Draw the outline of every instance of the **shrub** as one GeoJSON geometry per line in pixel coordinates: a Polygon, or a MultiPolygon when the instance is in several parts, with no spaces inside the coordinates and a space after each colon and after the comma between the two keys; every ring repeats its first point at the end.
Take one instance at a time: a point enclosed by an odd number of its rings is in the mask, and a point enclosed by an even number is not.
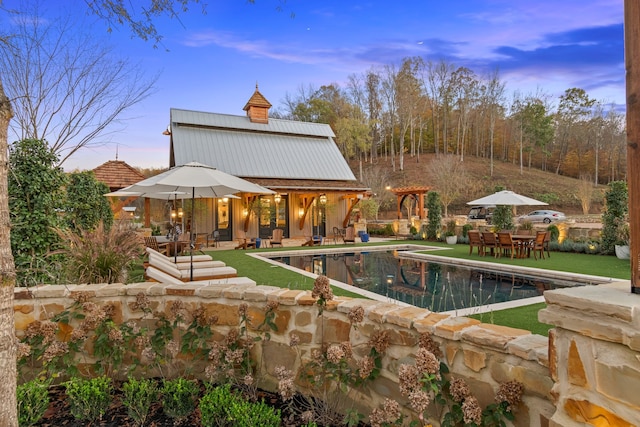
{"type": "Polygon", "coordinates": [[[200,391],[196,382],[188,380],[184,378],[179,378],[172,380],[163,380],[162,394],[163,396],[163,410],[168,416],[179,422],[189,416],[196,408],[196,402],[200,391]]]}
{"type": "Polygon", "coordinates": [[[628,191],[626,182],[622,181],[614,181],[609,184],[609,188],[605,194],[605,208],[602,218],[603,226],[601,252],[604,254],[613,254],[615,246],[619,240],[620,228],[624,226],[626,216],[628,212],[628,191]]]}
{"type": "Polygon", "coordinates": [[[108,283],[125,282],[127,269],[136,261],[144,246],[141,237],[133,230],[122,224],[112,227],[107,231],[101,222],[94,230],[86,230],[80,229],[76,232],[69,229],[58,229],[58,234],[67,245],[61,252],[66,255],[67,259],[66,269],[69,280],[76,283],[108,283]]]}
{"type": "Polygon", "coordinates": [[[67,396],[69,397],[70,412],[76,419],[93,423],[100,419],[105,414],[111,403],[112,399],[112,388],[111,379],[103,376],[85,380],[79,378],[75,378],[65,383],[67,396]]]}
{"type": "Polygon", "coordinates": [[[435,192],[432,191],[427,194],[428,223],[427,228],[427,239],[433,240],[437,239],[441,228],[442,217],[441,208],[441,204],[438,192],[435,192]]]}
{"type": "Polygon", "coordinates": [[[230,385],[216,387],[207,392],[200,401],[199,406],[201,414],[201,422],[203,427],[211,427],[236,426],[245,427],[256,426],[267,427],[272,426],[276,427],[281,425],[281,420],[280,411],[273,408],[263,402],[256,403],[248,402],[241,396],[237,395],[231,391],[230,385]]]}
{"type": "Polygon", "coordinates": [[[467,238],[468,236],[468,232],[473,229],[473,225],[471,224],[464,224],[462,227],[462,236],[463,238],[467,238]]]}
{"type": "Polygon", "coordinates": [[[143,426],[149,414],[151,405],[156,401],[158,394],[158,387],[156,381],[149,379],[136,380],[135,378],[130,378],[123,385],[123,397],[122,402],[127,409],[128,416],[139,426],[143,426]]]}
{"type": "Polygon", "coordinates": [[[48,390],[51,380],[34,379],[26,383],[17,386],[18,416],[19,427],[26,427],[34,425],[41,419],[49,405],[49,397],[48,390]]]}
{"type": "Polygon", "coordinates": [[[67,199],[65,209],[66,214],[65,218],[70,228],[74,229],[93,230],[101,221],[107,230],[112,226],[114,215],[108,200],[104,195],[109,192],[109,187],[104,183],[97,180],[93,171],[82,171],[69,174],[69,182],[67,186],[67,199]]]}
{"type": "Polygon", "coordinates": [[[230,420],[228,412],[231,407],[233,402],[239,398],[232,393],[229,383],[211,389],[200,399],[199,406],[201,417],[201,422],[203,427],[223,426],[232,425],[232,420],[230,420]]]}
{"type": "Polygon", "coordinates": [[[559,234],[560,234],[558,227],[555,225],[549,225],[546,230],[550,232],[550,241],[553,242],[557,242],[559,238],[559,234]]]}
{"type": "Polygon", "coordinates": [[[26,139],[10,145],[9,168],[10,172],[7,177],[10,223],[11,221],[11,247],[16,269],[16,284],[20,286],[30,286],[42,283],[50,283],[57,278],[58,266],[61,256],[46,256],[51,251],[59,248],[60,239],[53,229],[63,224],[57,213],[64,207],[64,186],[66,182],[66,176],[62,168],[58,166],[59,158],[47,145],[45,140],[26,139]]]}

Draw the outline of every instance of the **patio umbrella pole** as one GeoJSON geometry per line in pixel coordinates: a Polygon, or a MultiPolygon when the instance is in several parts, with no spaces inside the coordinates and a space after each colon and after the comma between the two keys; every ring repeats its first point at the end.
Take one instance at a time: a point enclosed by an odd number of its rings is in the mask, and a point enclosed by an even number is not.
{"type": "Polygon", "coordinates": [[[190,235],[190,244],[189,242],[190,248],[190,281],[193,281],[193,247],[194,243],[193,239],[194,217],[195,195],[195,185],[192,189],[192,195],[191,212],[190,235]]]}

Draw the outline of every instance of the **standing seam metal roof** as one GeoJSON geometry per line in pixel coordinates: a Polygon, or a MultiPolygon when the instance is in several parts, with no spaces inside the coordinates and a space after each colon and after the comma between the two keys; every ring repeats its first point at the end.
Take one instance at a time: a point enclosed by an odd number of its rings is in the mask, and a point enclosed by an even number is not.
{"type": "Polygon", "coordinates": [[[215,114],[171,109],[171,127],[175,164],[180,165],[193,161],[204,163],[236,176],[259,178],[307,179],[328,180],[342,180],[355,181],[355,177],[332,138],[334,134],[329,125],[269,119],[269,124],[251,123],[247,117],[215,114]]]}

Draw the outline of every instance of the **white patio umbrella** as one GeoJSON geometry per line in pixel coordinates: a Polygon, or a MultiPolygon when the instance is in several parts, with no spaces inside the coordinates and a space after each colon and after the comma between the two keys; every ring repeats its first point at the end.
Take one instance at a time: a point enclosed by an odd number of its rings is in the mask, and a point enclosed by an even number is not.
{"type": "Polygon", "coordinates": [[[507,190],[503,190],[481,198],[468,202],[467,205],[493,205],[522,206],[549,205],[547,203],[507,190]]]}
{"type": "MultiPolygon", "coordinates": [[[[192,162],[181,166],[174,167],[164,172],[117,191],[107,194],[111,196],[128,196],[137,195],[142,197],[159,198],[166,198],[172,195],[176,198],[184,199],[190,196],[192,204],[191,215],[191,221],[193,225],[193,215],[196,198],[218,198],[237,193],[274,194],[275,192],[266,188],[243,179],[226,173],[215,168],[196,162],[192,162]]],[[[193,278],[193,251],[191,251],[191,281],[193,278]]],[[[190,230],[190,241],[193,242],[193,226],[190,230]]]]}

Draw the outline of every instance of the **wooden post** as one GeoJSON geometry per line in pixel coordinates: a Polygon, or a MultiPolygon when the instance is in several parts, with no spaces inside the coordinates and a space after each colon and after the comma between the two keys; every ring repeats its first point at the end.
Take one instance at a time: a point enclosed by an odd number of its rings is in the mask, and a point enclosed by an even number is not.
{"type": "Polygon", "coordinates": [[[630,247],[631,257],[631,293],[640,294],[640,168],[640,2],[636,0],[625,0],[624,7],[625,55],[626,81],[626,114],[627,136],[627,179],[629,194],[629,218],[631,237],[630,247]]]}

